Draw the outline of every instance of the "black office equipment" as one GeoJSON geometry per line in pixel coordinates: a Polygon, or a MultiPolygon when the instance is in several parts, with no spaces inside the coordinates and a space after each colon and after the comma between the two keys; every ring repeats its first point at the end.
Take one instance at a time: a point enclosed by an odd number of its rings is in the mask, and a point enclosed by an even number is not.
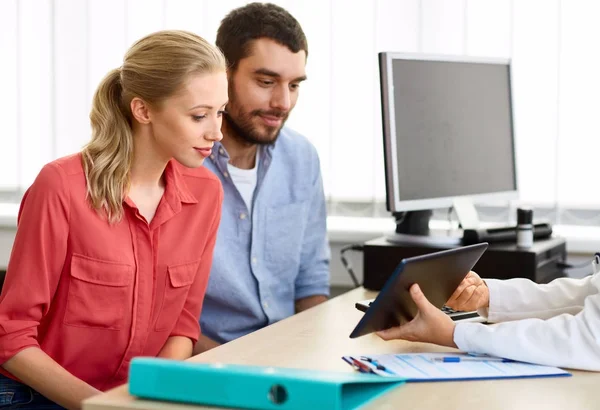
{"type": "Polygon", "coordinates": [[[394,270],[383,288],[350,335],[353,338],[377,331],[400,325],[413,319],[418,310],[409,293],[409,288],[415,283],[419,285],[424,294],[434,306],[442,307],[488,247],[487,243],[482,243],[433,253],[416,257],[403,259],[394,270]]]}
{"type": "MultiPolygon", "coordinates": [[[[516,242],[517,233],[516,226],[508,226],[510,227],[470,229],[464,230],[463,234],[462,243],[465,245],[483,242],[493,243],[510,242],[516,242]]],[[[550,238],[552,234],[552,228],[550,224],[546,223],[538,223],[533,225],[533,236],[535,240],[550,238]]]]}
{"type": "MultiPolygon", "coordinates": [[[[515,243],[498,243],[490,244],[487,250],[478,261],[473,270],[477,272],[481,277],[487,278],[508,279],[518,277],[526,278],[539,283],[546,283],[558,277],[566,276],[560,266],[566,261],[567,256],[566,243],[563,238],[549,238],[544,240],[536,240],[530,249],[519,249],[515,243]]],[[[397,265],[402,259],[434,252],[450,248],[443,246],[408,243],[391,243],[384,236],[365,243],[363,249],[363,286],[370,290],[380,290],[397,265]]]]}

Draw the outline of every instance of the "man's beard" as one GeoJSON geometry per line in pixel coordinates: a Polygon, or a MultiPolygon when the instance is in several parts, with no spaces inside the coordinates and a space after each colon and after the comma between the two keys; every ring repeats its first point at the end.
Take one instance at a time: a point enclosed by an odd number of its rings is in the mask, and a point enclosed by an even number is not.
{"type": "Polygon", "coordinates": [[[274,143],[278,137],[281,129],[287,120],[289,113],[286,113],[279,110],[272,110],[268,111],[262,110],[255,110],[247,114],[242,113],[237,119],[232,118],[229,113],[225,114],[224,119],[227,123],[227,127],[231,129],[239,138],[246,142],[257,145],[266,145],[274,143]],[[273,127],[265,126],[267,133],[262,133],[252,124],[252,119],[261,115],[265,115],[282,119],[281,125],[277,127],[273,127]]]}

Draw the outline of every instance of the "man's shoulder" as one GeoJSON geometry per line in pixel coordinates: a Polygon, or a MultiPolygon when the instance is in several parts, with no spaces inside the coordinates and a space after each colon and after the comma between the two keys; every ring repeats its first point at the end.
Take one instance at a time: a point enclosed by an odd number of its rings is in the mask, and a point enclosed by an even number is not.
{"type": "Polygon", "coordinates": [[[289,183],[294,183],[298,190],[302,183],[312,187],[319,178],[321,173],[319,156],[315,147],[305,136],[289,128],[283,128],[272,151],[273,161],[273,166],[276,167],[282,178],[287,179],[289,183]]]}
{"type": "Polygon", "coordinates": [[[281,130],[275,146],[275,151],[280,151],[292,157],[306,160],[307,156],[308,155],[318,161],[318,154],[316,149],[310,140],[302,134],[288,127],[281,128],[281,130]]]}

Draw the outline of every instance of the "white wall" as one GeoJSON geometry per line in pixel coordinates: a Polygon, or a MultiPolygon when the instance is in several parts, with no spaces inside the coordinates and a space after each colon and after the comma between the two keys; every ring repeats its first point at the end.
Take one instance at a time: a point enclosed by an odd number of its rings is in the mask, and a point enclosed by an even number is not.
{"type": "Polygon", "coordinates": [[[14,242],[15,230],[14,228],[2,227],[0,225],[0,270],[5,270],[9,260],[13,242],[14,242]]]}
{"type": "MultiPolygon", "coordinates": [[[[314,142],[320,157],[327,198],[337,201],[384,201],[385,193],[377,51],[386,51],[508,58],[512,59],[518,177],[522,201],[552,206],[600,209],[600,197],[592,189],[600,143],[596,96],[600,91],[600,53],[596,53],[599,27],[600,1],[541,0],[366,0],[350,2],[346,0],[273,0],[295,15],[305,30],[310,46],[307,68],[308,81],[302,85],[302,95],[288,123],[314,142]]],[[[45,162],[77,151],[90,137],[88,114],[93,91],[107,71],[120,65],[125,51],[133,41],[153,31],[166,28],[190,29],[213,41],[220,21],[228,11],[248,1],[238,0],[0,0],[0,78],[4,79],[0,107],[2,134],[0,141],[0,190],[26,189],[45,162]]]]}
{"type": "MultiPolygon", "coordinates": [[[[331,272],[331,286],[345,286],[352,287],[354,286],[348,272],[341,263],[340,256],[340,252],[341,248],[349,244],[348,242],[344,243],[339,242],[333,243],[330,242],[331,250],[331,262],[330,266],[331,272]]],[[[354,272],[359,283],[362,283],[363,279],[363,258],[361,252],[350,251],[346,253],[346,258],[349,262],[354,272]]]]}

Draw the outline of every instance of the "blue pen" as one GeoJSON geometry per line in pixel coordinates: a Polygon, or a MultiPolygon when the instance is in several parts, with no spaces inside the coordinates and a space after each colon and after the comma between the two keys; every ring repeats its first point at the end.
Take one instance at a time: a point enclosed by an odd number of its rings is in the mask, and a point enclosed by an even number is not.
{"type": "Polygon", "coordinates": [[[436,362],[450,363],[471,362],[513,362],[513,360],[501,358],[489,357],[486,358],[482,357],[478,358],[474,357],[463,357],[449,356],[447,357],[441,357],[432,359],[436,362]]]}
{"type": "Polygon", "coordinates": [[[466,357],[448,356],[446,357],[437,357],[433,359],[436,362],[450,363],[471,362],[514,362],[510,359],[491,357],[466,357]]]}
{"type": "Polygon", "coordinates": [[[496,357],[492,357],[486,354],[483,354],[470,352],[466,354],[468,355],[467,356],[480,359],[481,360],[487,360],[492,359],[496,361],[509,362],[516,362],[516,360],[509,359],[505,358],[496,357]]]}
{"type": "Polygon", "coordinates": [[[437,357],[432,359],[434,360],[432,361],[437,362],[452,363],[456,362],[460,362],[460,358],[458,357],[437,357]]]}

